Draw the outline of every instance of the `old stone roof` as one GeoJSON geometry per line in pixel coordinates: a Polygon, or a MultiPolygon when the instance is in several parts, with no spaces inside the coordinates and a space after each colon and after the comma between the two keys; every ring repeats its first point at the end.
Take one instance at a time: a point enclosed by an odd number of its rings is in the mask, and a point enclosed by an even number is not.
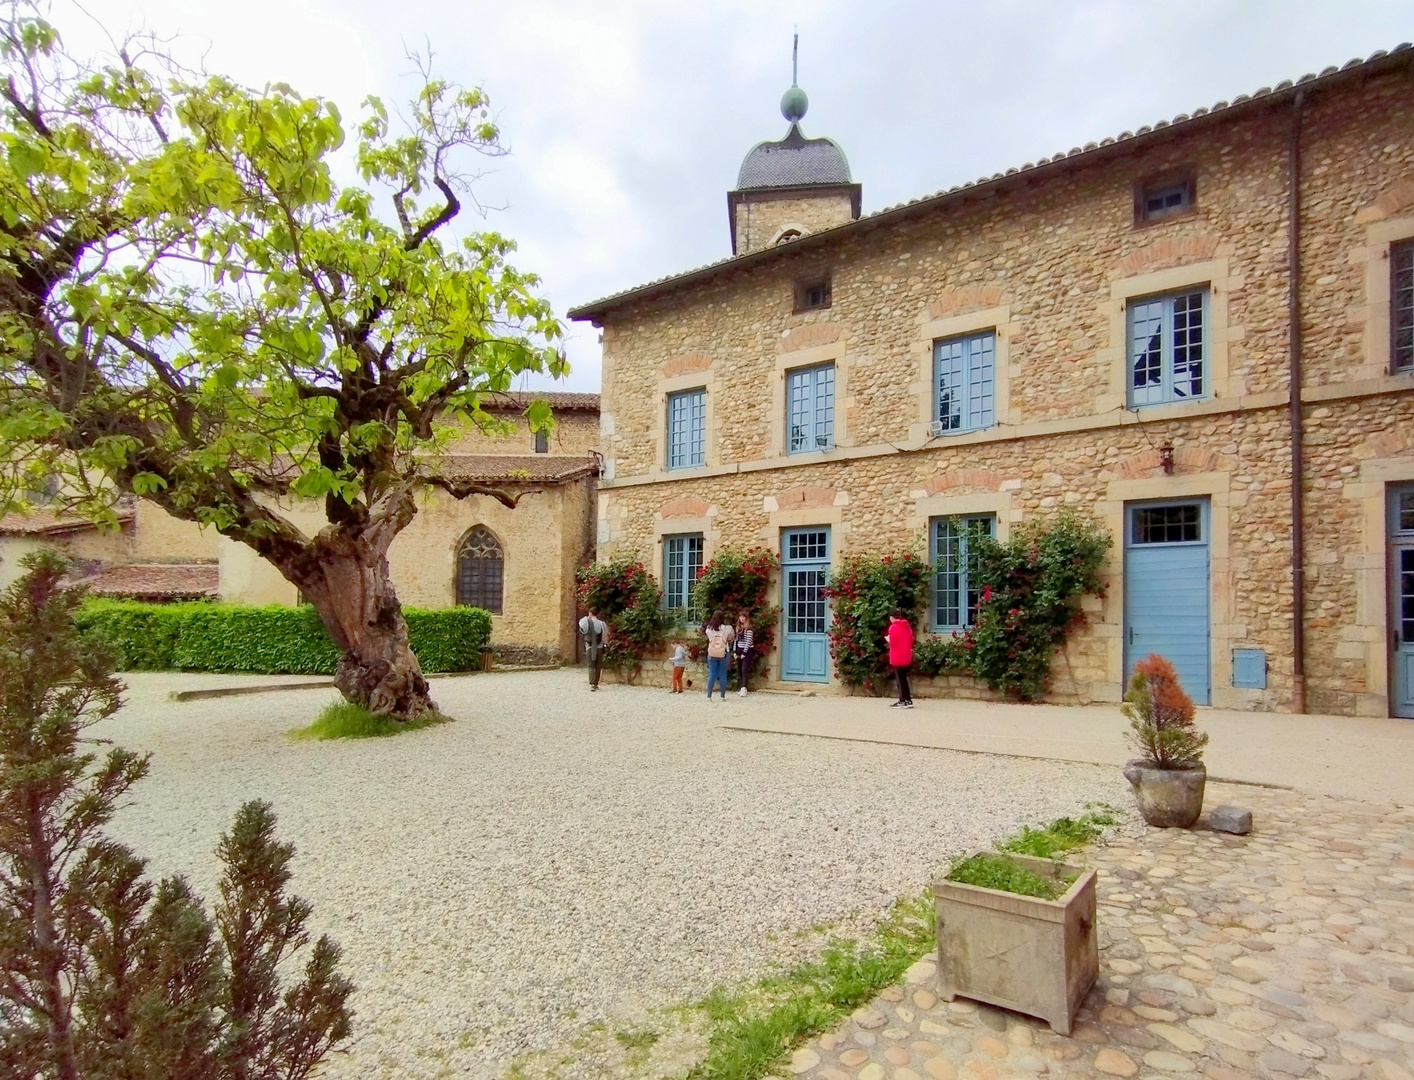
{"type": "Polygon", "coordinates": [[[174,600],[214,598],[219,595],[219,566],[215,563],[194,563],[190,564],[139,564],[104,567],[95,573],[80,579],[75,584],[84,585],[93,596],[143,600],[174,600]]]}
{"type": "Polygon", "coordinates": [[[964,199],[1007,191],[1051,176],[1120,157],[1210,127],[1290,103],[1296,96],[1357,87],[1373,75],[1408,67],[1414,58],[1414,46],[1406,42],[1389,51],[1378,50],[1365,60],[1354,58],[1342,66],[1328,66],[1319,74],[1306,75],[1224,101],[1145,126],[1046,157],[861,217],[856,220],[802,237],[789,244],[734,256],[685,272],[658,279],[570,309],[569,319],[601,322],[609,312],[628,303],[650,299],[742,268],[832,245],[864,231],[923,214],[964,199]]]}
{"type": "Polygon", "coordinates": [[[851,184],[849,167],[843,151],[833,140],[826,138],[805,138],[797,123],[792,123],[784,140],[760,142],[748,152],[740,168],[737,187],[742,190],[787,187],[851,184]]]}
{"type": "Polygon", "coordinates": [[[523,482],[558,484],[596,475],[599,469],[599,459],[593,456],[559,456],[544,454],[522,455],[446,455],[434,463],[435,474],[450,482],[508,483],[523,482]]]}
{"type": "MultiPolygon", "coordinates": [[[[36,510],[29,513],[9,513],[0,518],[0,536],[59,537],[81,532],[97,530],[98,526],[87,518],[44,510],[36,510]]],[[[120,526],[131,523],[135,518],[135,510],[130,506],[117,509],[117,521],[120,526]]]]}
{"type": "Polygon", "coordinates": [[[482,406],[487,412],[510,411],[521,412],[535,400],[544,400],[554,411],[587,411],[598,413],[600,408],[600,394],[554,391],[535,392],[531,391],[515,391],[488,396],[482,406]]]}

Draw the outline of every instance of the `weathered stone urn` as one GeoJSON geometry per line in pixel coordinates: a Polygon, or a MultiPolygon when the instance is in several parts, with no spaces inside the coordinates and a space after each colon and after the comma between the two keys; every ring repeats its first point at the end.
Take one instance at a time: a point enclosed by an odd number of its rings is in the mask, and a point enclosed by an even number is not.
{"type": "Polygon", "coordinates": [[[1149,825],[1162,828],[1191,828],[1199,818],[1202,809],[1207,770],[1200,764],[1184,769],[1157,769],[1140,760],[1132,760],[1123,768],[1124,775],[1133,787],[1140,813],[1149,825]]]}
{"type": "Polygon", "coordinates": [[[937,923],[939,996],[949,1002],[959,995],[1045,1019],[1057,1034],[1070,1035],[1075,1013],[1098,975],[1095,871],[1042,859],[1007,853],[1008,858],[1042,877],[1074,876],[1075,881],[1054,901],[944,880],[933,883],[937,923]]]}

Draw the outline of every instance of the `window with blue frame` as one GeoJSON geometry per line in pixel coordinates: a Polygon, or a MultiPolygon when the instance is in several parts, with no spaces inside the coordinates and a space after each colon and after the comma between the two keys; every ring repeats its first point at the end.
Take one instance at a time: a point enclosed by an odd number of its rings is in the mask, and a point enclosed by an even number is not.
{"type": "Polygon", "coordinates": [[[669,612],[680,613],[690,618],[694,615],[692,600],[692,588],[703,565],[703,537],[700,533],[663,537],[663,574],[665,607],[669,612]]]}
{"type": "Polygon", "coordinates": [[[1200,289],[1179,294],[1130,302],[1129,308],[1129,404],[1133,407],[1197,399],[1208,395],[1206,361],[1207,289],[1200,289]]]}
{"type": "Polygon", "coordinates": [[[833,363],[819,366],[789,371],[787,375],[787,419],[788,423],[787,448],[788,454],[833,449],[835,370],[833,363]]]}
{"type": "Polygon", "coordinates": [[[974,624],[976,612],[981,599],[981,585],[975,580],[977,537],[992,538],[995,534],[995,515],[970,515],[934,519],[931,524],[931,550],[933,569],[932,625],[934,630],[945,632],[961,631],[974,624]]]}
{"type": "Polygon", "coordinates": [[[667,467],[671,469],[697,467],[705,464],[705,387],[668,395],[667,403],[667,467]]]}
{"type": "Polygon", "coordinates": [[[935,412],[932,431],[935,435],[976,430],[995,425],[995,333],[990,332],[934,342],[935,412]]]}
{"type": "Polygon", "coordinates": [[[1391,328],[1392,334],[1391,373],[1414,371],[1414,241],[1392,245],[1390,252],[1391,274],[1391,328]]]}

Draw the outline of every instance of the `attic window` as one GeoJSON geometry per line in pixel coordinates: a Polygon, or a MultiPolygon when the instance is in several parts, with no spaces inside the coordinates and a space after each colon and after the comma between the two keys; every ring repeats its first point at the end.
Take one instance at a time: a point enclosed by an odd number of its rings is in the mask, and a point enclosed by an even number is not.
{"type": "Polygon", "coordinates": [[[1192,176],[1179,178],[1170,177],[1161,181],[1145,183],[1136,191],[1135,208],[1136,224],[1151,223],[1191,211],[1195,204],[1195,185],[1192,176]]]}
{"type": "Polygon", "coordinates": [[[807,279],[796,284],[795,308],[796,312],[829,308],[831,304],[831,284],[828,276],[807,279]]]}
{"type": "Polygon", "coordinates": [[[792,229],[788,229],[779,236],[776,241],[777,246],[799,239],[802,235],[799,230],[792,229]]]}

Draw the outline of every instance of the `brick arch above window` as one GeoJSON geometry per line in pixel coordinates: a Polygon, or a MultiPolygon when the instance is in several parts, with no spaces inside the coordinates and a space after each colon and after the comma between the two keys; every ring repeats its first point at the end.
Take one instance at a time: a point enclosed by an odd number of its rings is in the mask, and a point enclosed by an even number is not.
{"type": "Polygon", "coordinates": [[[1414,206],[1414,174],[1409,174],[1387,187],[1375,201],[1358,211],[1355,218],[1356,224],[1367,224],[1384,220],[1414,206]]]}
{"type": "Polygon", "coordinates": [[[931,478],[924,486],[924,490],[927,495],[935,495],[943,492],[966,488],[990,491],[999,491],[1004,480],[1001,476],[987,469],[968,469],[939,474],[931,478]]]}
{"type": "Polygon", "coordinates": [[[501,614],[503,610],[504,570],[504,549],[500,541],[490,529],[483,525],[476,525],[469,530],[458,544],[456,562],[456,595],[458,604],[483,608],[493,614],[501,614]]]}
{"type": "Polygon", "coordinates": [[[1003,292],[1002,288],[991,286],[967,286],[945,292],[929,304],[925,310],[922,321],[929,321],[967,314],[984,309],[996,308],[1002,304],[1003,292]]]}
{"type": "Polygon", "coordinates": [[[706,371],[711,367],[713,361],[711,356],[703,352],[690,352],[670,359],[662,365],[661,371],[664,378],[670,378],[695,372],[706,371]]]}
{"type": "Polygon", "coordinates": [[[1217,253],[1220,243],[1219,237],[1209,234],[1191,236],[1162,238],[1131,252],[1119,261],[1109,276],[1111,280],[1125,278],[1195,262],[1200,262],[1212,259],[1217,253]]]}

